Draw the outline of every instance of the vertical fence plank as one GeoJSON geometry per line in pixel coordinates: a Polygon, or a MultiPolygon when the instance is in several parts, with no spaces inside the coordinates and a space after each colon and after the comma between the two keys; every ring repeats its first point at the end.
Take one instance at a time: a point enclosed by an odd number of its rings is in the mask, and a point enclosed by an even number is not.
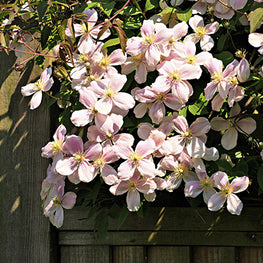
{"type": "Polygon", "coordinates": [[[142,263],[146,262],[145,248],[142,246],[114,246],[113,249],[113,262],[116,263],[142,263]]]}
{"type": "Polygon", "coordinates": [[[42,70],[31,65],[22,73],[13,71],[12,67],[16,61],[15,56],[7,56],[3,51],[0,55],[0,256],[0,262],[5,263],[9,262],[16,263],[22,262],[31,263],[41,262],[42,263],[50,263],[50,257],[49,223],[43,216],[40,197],[41,182],[46,175],[46,169],[49,162],[40,157],[40,149],[49,139],[50,134],[49,129],[49,116],[48,111],[41,108],[34,111],[30,112],[28,105],[29,98],[22,98],[21,91],[21,86],[25,85],[29,82],[39,77],[42,70]]]}
{"type": "Polygon", "coordinates": [[[263,247],[242,247],[240,248],[239,249],[239,262],[242,263],[262,263],[263,261],[263,247]]]}
{"type": "Polygon", "coordinates": [[[167,263],[190,263],[190,248],[188,247],[165,246],[149,246],[148,249],[148,263],[160,263],[158,262],[167,263]]]}
{"type": "Polygon", "coordinates": [[[205,247],[201,246],[203,247],[194,247],[193,252],[193,262],[196,263],[204,263],[202,262],[211,263],[235,263],[235,248],[233,247],[205,247]]]}
{"type": "Polygon", "coordinates": [[[110,247],[108,246],[61,246],[61,263],[110,263],[110,247]]]}

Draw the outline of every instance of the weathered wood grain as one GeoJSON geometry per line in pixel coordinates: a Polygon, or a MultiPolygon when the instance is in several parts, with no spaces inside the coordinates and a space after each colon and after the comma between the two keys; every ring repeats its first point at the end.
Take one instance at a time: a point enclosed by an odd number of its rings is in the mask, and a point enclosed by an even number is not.
{"type": "MultiPolygon", "coordinates": [[[[139,217],[135,214],[130,214],[123,225],[119,230],[171,230],[169,231],[178,230],[185,230],[194,231],[198,230],[225,231],[262,231],[263,227],[263,210],[256,207],[244,207],[241,216],[236,216],[232,215],[226,211],[222,213],[217,213],[209,211],[205,208],[173,208],[149,208],[146,212],[143,218],[139,217]]],[[[65,211],[65,221],[62,230],[93,230],[94,224],[93,220],[86,220],[88,212],[87,208],[77,207],[71,210],[65,211]]],[[[117,230],[118,220],[110,220],[109,225],[109,230],[117,230]]]]}
{"type": "Polygon", "coordinates": [[[108,246],[61,246],[61,258],[60,263],[111,263],[110,258],[110,247],[108,246]]]}
{"type": "Polygon", "coordinates": [[[113,262],[116,263],[146,263],[147,261],[145,250],[147,250],[142,246],[114,246],[113,249],[113,262]]]}
{"type": "Polygon", "coordinates": [[[239,248],[239,263],[262,263],[263,261],[263,247],[243,247],[239,248]]]}
{"type": "Polygon", "coordinates": [[[49,124],[49,112],[42,107],[34,111],[30,111],[28,106],[29,98],[23,98],[21,94],[21,86],[25,85],[29,82],[39,77],[42,71],[31,64],[23,73],[15,72],[12,67],[16,61],[15,55],[6,56],[3,51],[0,55],[0,262],[5,263],[9,262],[16,263],[24,262],[28,263],[33,262],[50,263],[50,257],[49,223],[43,216],[40,197],[41,181],[46,175],[46,170],[48,161],[40,157],[41,147],[46,144],[50,137],[49,124]]]}
{"type": "Polygon", "coordinates": [[[220,231],[216,232],[196,231],[122,231],[116,232],[112,231],[108,232],[105,240],[99,239],[96,233],[83,231],[61,231],[59,234],[59,245],[98,245],[102,244],[109,245],[184,245],[225,246],[263,246],[263,233],[257,232],[230,232],[220,231]]]}
{"type": "Polygon", "coordinates": [[[148,257],[148,263],[161,263],[159,262],[166,263],[190,263],[190,248],[188,247],[168,246],[149,246],[147,251],[148,257]]]}
{"type": "Polygon", "coordinates": [[[204,263],[202,262],[209,263],[234,263],[236,262],[235,253],[235,248],[233,247],[211,247],[207,246],[205,247],[194,247],[193,250],[193,263],[204,263]]]}

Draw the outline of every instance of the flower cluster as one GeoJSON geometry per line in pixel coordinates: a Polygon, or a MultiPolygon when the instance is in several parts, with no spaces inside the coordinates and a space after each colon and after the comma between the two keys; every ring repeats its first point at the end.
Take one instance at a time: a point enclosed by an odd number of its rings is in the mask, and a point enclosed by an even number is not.
{"type": "MultiPolygon", "coordinates": [[[[198,0],[192,7],[193,15],[185,21],[179,21],[173,26],[147,19],[143,20],[139,34],[128,38],[124,49],[107,48],[107,40],[112,34],[107,23],[98,23],[98,12],[94,9],[84,9],[80,23],[69,24],[64,33],[77,48],[73,53],[64,55],[65,64],[68,74],[69,90],[79,99],[71,106],[70,119],[72,125],[84,131],[84,135],[67,133],[66,127],[62,124],[57,128],[52,141],[42,148],[42,157],[53,159],[52,163],[48,168],[47,177],[43,182],[41,196],[44,203],[44,213],[56,227],[60,227],[63,222],[63,208],[70,209],[76,204],[76,193],[70,192],[64,193],[65,179],[76,185],[81,182],[88,183],[98,178],[108,186],[110,193],[116,196],[126,194],[127,207],[131,211],[138,211],[143,200],[153,202],[161,190],[171,192],[180,187],[184,187],[184,196],[194,198],[203,192],[203,199],[209,210],[218,212],[227,201],[226,209],[232,214],[240,215],[243,205],[236,194],[246,190],[249,185],[249,177],[245,174],[227,176],[228,171],[220,166],[213,169],[211,163],[221,162],[220,155],[237,147],[238,131],[246,141],[256,129],[256,121],[240,108],[248,89],[246,84],[262,77],[260,73],[251,73],[251,60],[247,60],[244,51],[237,52],[237,59],[224,59],[214,53],[223,25],[222,19],[230,19],[235,15],[237,10],[242,10],[249,1],[212,1],[198,0]],[[193,112],[190,106],[197,105],[200,98],[202,103],[197,111],[193,112]],[[210,21],[203,15],[207,13],[216,17],[210,21]],[[204,104],[211,112],[200,113],[204,104]],[[212,137],[220,137],[218,131],[222,132],[222,139],[216,142],[212,137]],[[134,121],[132,125],[126,125],[130,119],[134,121]]],[[[21,87],[22,95],[27,96],[33,95],[29,105],[32,110],[40,105],[43,92],[47,93],[53,85],[52,68],[47,67],[37,82],[21,87]]],[[[250,33],[245,41],[258,49],[262,55],[262,33],[250,33]]],[[[66,44],[60,43],[53,48],[53,54],[60,59],[66,44]]],[[[170,7],[161,0],[161,5],[164,10],[170,7]]],[[[172,5],[182,5],[184,1],[173,1],[172,5]]],[[[117,21],[112,27],[118,27],[117,33],[122,32],[117,21]]]]}

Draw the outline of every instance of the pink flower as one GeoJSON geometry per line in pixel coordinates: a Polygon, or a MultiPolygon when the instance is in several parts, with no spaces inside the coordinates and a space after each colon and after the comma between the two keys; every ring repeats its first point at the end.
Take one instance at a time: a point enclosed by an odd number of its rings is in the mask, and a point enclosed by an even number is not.
{"type": "Polygon", "coordinates": [[[186,197],[190,197],[194,198],[198,196],[199,194],[203,192],[203,198],[205,203],[207,204],[212,195],[213,195],[217,192],[216,191],[214,188],[214,183],[213,179],[209,177],[206,173],[207,172],[204,172],[200,173],[196,173],[199,180],[191,181],[186,182],[185,186],[184,193],[186,197]]]}
{"type": "MultiPolygon", "coordinates": [[[[54,141],[50,142],[40,150],[42,151],[41,155],[43,157],[48,158],[52,158],[56,159],[57,160],[62,158],[63,156],[63,141],[64,143],[66,132],[67,134],[66,128],[62,123],[57,129],[55,132],[55,134],[53,136],[54,141]]],[[[56,162],[55,160],[53,161],[56,162]]]]}
{"type": "Polygon", "coordinates": [[[240,118],[239,114],[241,111],[241,109],[237,102],[234,107],[230,110],[230,115],[229,119],[226,120],[221,117],[216,117],[212,119],[211,123],[211,127],[213,130],[220,131],[225,130],[225,131],[222,137],[221,142],[222,146],[227,150],[233,149],[237,144],[238,134],[238,132],[246,134],[250,134],[254,132],[256,128],[256,121],[250,117],[246,118],[240,118]]]}
{"type": "Polygon", "coordinates": [[[30,102],[30,109],[32,110],[37,108],[40,104],[42,100],[42,92],[46,92],[50,89],[54,82],[52,77],[51,79],[52,70],[50,66],[49,68],[46,68],[42,73],[39,80],[37,82],[28,84],[29,85],[24,86],[21,88],[21,92],[23,96],[29,96],[33,94],[32,98],[30,102]]]}
{"type": "Polygon", "coordinates": [[[202,17],[198,15],[195,15],[189,19],[189,23],[192,29],[193,29],[195,33],[189,35],[184,39],[191,40],[195,43],[200,42],[201,49],[205,51],[209,51],[213,48],[214,44],[214,42],[211,36],[210,35],[216,33],[219,28],[219,23],[217,22],[212,23],[205,26],[204,27],[204,22],[202,17]]]}
{"type": "MultiPolygon", "coordinates": [[[[89,162],[89,157],[91,150],[91,148],[84,152],[83,143],[81,137],[75,135],[71,135],[67,137],[67,138],[64,144],[64,151],[70,156],[57,161],[55,168],[56,172],[64,176],[72,176],[70,175],[76,176],[81,181],[85,182],[89,182],[93,180],[95,176],[95,169],[89,162]]],[[[96,145],[93,145],[93,150],[96,151],[96,145]]]]}
{"type": "Polygon", "coordinates": [[[72,192],[68,192],[64,195],[64,180],[63,182],[59,184],[52,188],[44,202],[44,215],[48,217],[49,217],[51,223],[58,228],[62,226],[64,218],[64,213],[63,208],[66,209],[72,209],[75,204],[76,200],[76,194],[72,192]]]}
{"type": "Polygon", "coordinates": [[[140,207],[140,196],[139,192],[140,192],[146,195],[152,194],[156,188],[157,187],[155,182],[151,179],[143,177],[138,173],[136,173],[128,180],[124,181],[120,181],[116,184],[110,187],[110,192],[114,195],[121,195],[127,192],[128,192],[126,197],[127,207],[129,211],[137,211],[140,207]]]}
{"type": "Polygon", "coordinates": [[[155,165],[152,159],[151,160],[151,155],[154,151],[156,146],[154,141],[152,139],[148,139],[144,141],[139,141],[135,149],[135,151],[130,147],[126,145],[119,145],[118,149],[118,153],[121,158],[126,160],[125,162],[121,163],[119,167],[118,168],[118,177],[122,180],[127,180],[131,178],[134,174],[136,170],[138,170],[142,176],[153,178],[155,175],[155,165]]]}
{"type": "Polygon", "coordinates": [[[246,176],[235,178],[230,184],[228,180],[228,176],[226,173],[218,171],[212,175],[212,179],[214,180],[215,187],[217,187],[220,191],[212,195],[210,199],[208,201],[208,209],[211,211],[217,211],[221,209],[226,201],[227,201],[227,210],[232,214],[240,215],[241,212],[243,207],[243,204],[241,200],[235,194],[246,190],[249,184],[249,178],[246,176]]]}
{"type": "Polygon", "coordinates": [[[128,110],[132,108],[135,104],[135,102],[133,98],[130,94],[123,92],[119,92],[127,81],[127,77],[125,75],[115,74],[109,79],[104,79],[96,82],[92,82],[90,86],[91,88],[101,99],[97,101],[95,105],[95,109],[100,113],[106,115],[110,113],[112,111],[113,107],[119,108],[121,110],[128,110]]]}
{"type": "Polygon", "coordinates": [[[172,136],[170,140],[173,146],[173,154],[177,154],[182,152],[185,147],[189,155],[194,158],[201,158],[204,156],[206,147],[205,148],[206,137],[206,133],[210,130],[210,126],[209,122],[206,118],[202,117],[197,118],[189,127],[186,119],[182,116],[178,115],[173,121],[175,131],[181,135],[172,136]]]}

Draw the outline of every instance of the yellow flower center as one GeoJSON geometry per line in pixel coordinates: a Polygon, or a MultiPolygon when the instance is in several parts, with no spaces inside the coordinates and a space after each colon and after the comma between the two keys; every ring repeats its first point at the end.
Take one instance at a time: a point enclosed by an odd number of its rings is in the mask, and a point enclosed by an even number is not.
{"type": "Polygon", "coordinates": [[[221,190],[221,194],[225,197],[226,197],[233,192],[233,189],[231,185],[227,184],[228,185],[223,186],[221,190]]]}
{"type": "Polygon", "coordinates": [[[191,140],[193,136],[192,134],[192,130],[190,129],[189,129],[183,134],[182,135],[183,139],[187,140],[191,140]]]}
{"type": "Polygon", "coordinates": [[[211,77],[213,83],[217,84],[218,83],[223,79],[223,73],[221,72],[214,72],[211,77]]]}
{"type": "Polygon", "coordinates": [[[52,198],[54,203],[55,204],[60,205],[62,202],[60,198],[56,195],[52,198]]]}
{"type": "Polygon", "coordinates": [[[184,178],[182,177],[186,174],[185,173],[188,169],[185,164],[181,163],[182,164],[178,164],[178,166],[174,167],[174,173],[176,176],[176,177],[180,178],[184,178]]]}
{"type": "Polygon", "coordinates": [[[202,184],[203,188],[213,188],[213,180],[207,176],[206,176],[200,180],[201,184],[202,184]]]}
{"type": "Polygon", "coordinates": [[[130,153],[129,158],[129,159],[133,161],[133,163],[138,163],[142,158],[142,156],[140,154],[133,151],[133,152],[130,153]]]}
{"type": "Polygon", "coordinates": [[[170,72],[168,76],[170,80],[175,81],[179,80],[180,82],[181,78],[181,75],[179,71],[180,70],[175,70],[171,72],[170,72]]]}
{"type": "Polygon", "coordinates": [[[153,33],[148,34],[148,32],[145,37],[144,35],[144,42],[147,44],[152,44],[154,42],[155,38],[155,34],[153,33]]]}
{"type": "Polygon", "coordinates": [[[105,162],[106,161],[102,158],[104,157],[101,157],[99,158],[93,162],[93,164],[96,168],[100,168],[100,167],[104,166],[105,162]]]}
{"type": "Polygon", "coordinates": [[[37,88],[36,90],[43,90],[45,83],[42,79],[39,79],[38,81],[34,83],[37,88]]]}
{"type": "Polygon", "coordinates": [[[141,63],[143,56],[142,52],[141,54],[139,54],[131,58],[133,63],[137,66],[141,63]]]}
{"type": "Polygon", "coordinates": [[[238,80],[236,76],[232,77],[230,77],[229,80],[233,85],[238,85],[239,84],[238,80]]]}
{"type": "Polygon", "coordinates": [[[135,182],[130,181],[127,183],[129,190],[136,189],[137,186],[135,182]]]}
{"type": "Polygon", "coordinates": [[[195,55],[190,55],[186,57],[186,62],[190,64],[196,64],[197,60],[197,56],[195,55]]]}
{"type": "Polygon", "coordinates": [[[198,26],[195,30],[199,37],[200,36],[201,37],[205,35],[206,33],[206,28],[202,26],[198,26]]]}
{"type": "Polygon", "coordinates": [[[105,68],[110,64],[111,60],[106,54],[104,57],[103,55],[103,57],[98,64],[100,67],[105,68]]]}
{"type": "Polygon", "coordinates": [[[156,100],[159,102],[162,102],[166,100],[166,95],[164,94],[159,94],[156,96],[156,100]]]}
{"type": "Polygon", "coordinates": [[[112,87],[107,87],[104,91],[104,97],[107,98],[112,98],[118,93],[111,88],[112,87]]]}
{"type": "Polygon", "coordinates": [[[72,156],[74,156],[74,160],[79,164],[85,160],[84,154],[79,152],[76,153],[72,156]]]}
{"type": "Polygon", "coordinates": [[[56,140],[52,142],[52,150],[51,148],[53,155],[54,155],[58,153],[60,150],[61,152],[62,145],[62,141],[61,141],[58,139],[56,139],[56,140]]]}

